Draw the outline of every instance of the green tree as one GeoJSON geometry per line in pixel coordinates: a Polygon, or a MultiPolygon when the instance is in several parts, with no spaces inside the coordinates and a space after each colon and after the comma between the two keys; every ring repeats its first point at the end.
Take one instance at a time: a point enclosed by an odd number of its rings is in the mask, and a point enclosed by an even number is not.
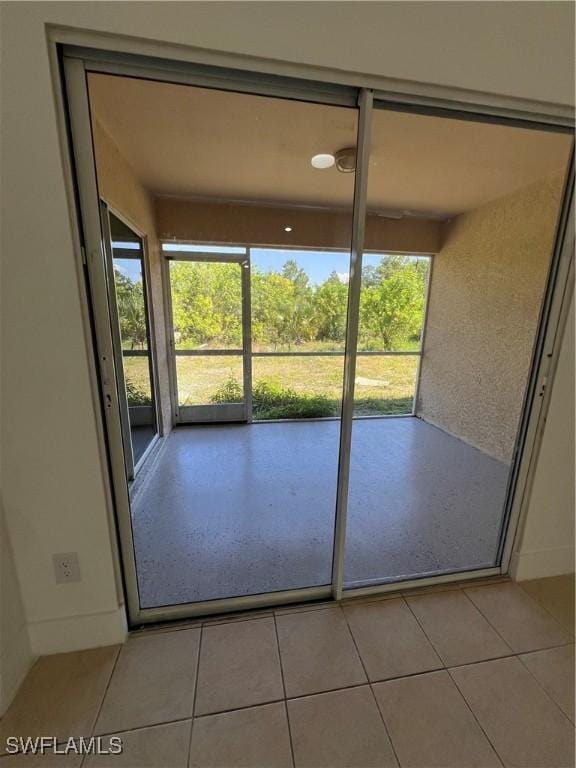
{"type": "Polygon", "coordinates": [[[422,329],[425,287],[422,271],[415,262],[404,257],[384,257],[378,268],[380,279],[377,284],[364,288],[361,293],[360,316],[360,327],[364,342],[376,341],[381,348],[387,351],[401,348],[410,340],[418,338],[422,329]]]}
{"type": "MultiPolygon", "coordinates": [[[[342,343],[345,339],[348,287],[334,271],[320,286],[311,284],[308,275],[292,258],[285,262],[280,271],[262,271],[253,266],[251,284],[252,339],[257,344],[287,349],[310,341],[342,343]]],[[[172,262],[170,267],[173,313],[177,346],[242,347],[241,269],[236,264],[191,262],[172,262]]],[[[363,270],[360,325],[362,342],[372,348],[395,349],[419,337],[429,261],[403,256],[384,256],[377,266],[367,265],[363,270]]],[[[135,344],[145,340],[144,306],[141,285],[131,283],[127,278],[119,279],[119,292],[123,298],[123,334],[135,344]]]]}
{"type": "Polygon", "coordinates": [[[262,272],[256,269],[252,269],[252,335],[255,342],[270,345],[274,347],[283,346],[290,348],[295,344],[300,344],[315,338],[313,322],[314,306],[314,290],[305,271],[300,268],[294,260],[288,260],[283,266],[281,272],[262,272]]]}
{"type": "Polygon", "coordinates": [[[242,346],[242,317],[240,268],[236,264],[188,262],[171,262],[170,273],[174,326],[177,345],[184,349],[186,345],[203,346],[242,346]]]}
{"type": "Polygon", "coordinates": [[[377,285],[379,282],[381,277],[378,270],[378,267],[373,265],[365,265],[362,269],[362,287],[371,287],[377,285]]]}
{"type": "Polygon", "coordinates": [[[314,324],[315,338],[320,341],[332,341],[344,344],[346,329],[348,286],[342,282],[335,270],[324,283],[317,287],[314,296],[314,324]]]}
{"type": "Polygon", "coordinates": [[[252,276],[252,333],[254,342],[270,345],[275,348],[284,344],[289,345],[292,341],[293,286],[289,278],[275,272],[265,273],[253,269],[252,276]]]}
{"type": "Polygon", "coordinates": [[[133,349],[137,347],[144,347],[147,341],[146,316],[142,281],[133,281],[114,266],[114,277],[121,338],[123,347],[133,349]]]}
{"type": "Polygon", "coordinates": [[[300,344],[314,338],[312,321],[313,313],[313,290],[306,272],[298,266],[294,260],[287,260],[282,269],[282,276],[290,281],[292,288],[292,300],[288,315],[288,331],[289,337],[288,344],[300,344]]]}

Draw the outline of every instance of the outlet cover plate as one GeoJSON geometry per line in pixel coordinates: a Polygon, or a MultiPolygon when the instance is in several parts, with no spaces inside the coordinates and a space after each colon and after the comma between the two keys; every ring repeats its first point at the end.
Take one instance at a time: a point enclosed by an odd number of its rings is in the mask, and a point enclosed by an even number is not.
{"type": "Polygon", "coordinates": [[[80,582],[81,578],[78,555],[75,551],[70,553],[59,553],[53,555],[53,561],[55,576],[55,580],[57,584],[65,583],[80,582]]]}

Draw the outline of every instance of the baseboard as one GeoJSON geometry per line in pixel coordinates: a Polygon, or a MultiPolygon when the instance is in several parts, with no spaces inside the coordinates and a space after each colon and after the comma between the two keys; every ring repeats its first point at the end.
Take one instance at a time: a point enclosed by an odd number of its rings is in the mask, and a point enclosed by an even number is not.
{"type": "Polygon", "coordinates": [[[28,628],[32,652],[36,655],[46,655],[87,649],[91,648],[125,643],[127,635],[127,624],[125,611],[123,605],[117,609],[112,611],[30,623],[28,628]]]}
{"type": "Polygon", "coordinates": [[[518,581],[562,575],[575,572],[575,549],[573,545],[568,545],[563,547],[527,552],[515,552],[512,556],[510,566],[510,574],[513,579],[518,581]]]}

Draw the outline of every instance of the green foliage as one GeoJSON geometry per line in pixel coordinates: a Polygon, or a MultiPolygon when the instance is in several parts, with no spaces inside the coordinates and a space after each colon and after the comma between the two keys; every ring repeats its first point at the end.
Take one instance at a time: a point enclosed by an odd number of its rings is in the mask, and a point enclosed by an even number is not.
{"type": "Polygon", "coordinates": [[[317,288],[314,297],[314,322],[316,330],[316,339],[325,340],[343,343],[345,338],[347,311],[348,286],[340,280],[334,271],[327,280],[317,288]]]}
{"type": "MultiPolygon", "coordinates": [[[[303,346],[309,350],[343,350],[347,318],[348,286],[335,271],[321,284],[315,285],[293,259],[287,259],[280,271],[263,271],[253,265],[251,273],[251,315],[253,348],[289,350],[303,346]]],[[[187,261],[171,261],[169,267],[176,348],[242,348],[241,270],[237,264],[187,261]]],[[[423,321],[425,292],[428,276],[429,260],[403,256],[382,256],[377,264],[368,264],[363,268],[360,307],[359,341],[363,350],[415,350],[419,342],[423,321]]],[[[264,378],[255,384],[253,393],[254,417],[258,419],[289,418],[308,418],[339,415],[340,400],[284,387],[272,378],[264,378]]],[[[123,347],[143,347],[146,343],[145,307],[142,283],[132,281],[117,270],[115,276],[123,347]]],[[[405,413],[410,411],[411,399],[399,397],[382,401],[369,398],[356,400],[356,411],[360,413],[405,413]]],[[[232,377],[212,396],[212,403],[241,402],[243,397],[242,386],[232,377]]],[[[133,405],[149,404],[150,400],[143,390],[127,384],[129,402],[133,405]]],[[[283,381],[292,381],[291,376],[282,376],[283,381]]]]}
{"type": "Polygon", "coordinates": [[[367,348],[389,351],[408,348],[410,340],[418,340],[422,329],[425,292],[427,273],[423,271],[419,263],[404,257],[395,256],[382,259],[381,264],[369,276],[368,284],[362,288],[360,303],[360,330],[361,340],[367,348]]]}
{"type": "Polygon", "coordinates": [[[175,261],[170,263],[170,277],[172,292],[172,304],[176,344],[180,347],[209,345],[222,347],[229,346],[242,347],[241,277],[238,266],[230,263],[207,263],[175,261]]]}
{"type": "MultiPolygon", "coordinates": [[[[346,327],[348,287],[334,271],[320,286],[311,285],[307,274],[292,260],[287,260],[280,272],[264,272],[252,268],[252,336],[254,344],[286,349],[311,342],[326,343],[332,346],[344,346],[346,327]]],[[[222,263],[177,262],[171,262],[170,275],[176,344],[178,348],[201,347],[242,347],[241,275],[237,265],[222,263]]],[[[428,262],[401,256],[384,256],[378,266],[368,265],[363,270],[360,309],[360,340],[364,348],[385,351],[412,348],[411,342],[417,342],[421,333],[428,262]]],[[[125,348],[143,348],[147,341],[143,286],[141,281],[134,282],[116,269],[115,277],[121,336],[125,348]]]]}
{"type": "Polygon", "coordinates": [[[314,311],[314,291],[304,270],[300,269],[295,261],[287,260],[280,273],[274,272],[262,272],[252,268],[252,336],[255,344],[265,344],[276,348],[281,346],[289,349],[293,346],[315,339],[315,329],[313,321],[314,311]]]}
{"type": "MultiPolygon", "coordinates": [[[[318,418],[340,416],[341,402],[323,395],[300,393],[288,387],[282,386],[277,380],[267,379],[257,381],[253,388],[253,418],[257,420],[318,418]]],[[[373,397],[355,398],[354,410],[356,415],[395,414],[406,414],[412,411],[412,396],[407,397],[382,399],[373,397]]],[[[228,403],[241,402],[243,399],[241,386],[235,377],[231,376],[210,398],[212,403],[228,403]]]]}
{"type": "Polygon", "coordinates": [[[151,405],[152,403],[150,396],[140,387],[128,379],[126,379],[125,384],[128,403],[129,406],[142,406],[151,405]]]}
{"type": "Polygon", "coordinates": [[[262,380],[257,382],[253,388],[253,410],[254,418],[264,420],[290,418],[316,418],[336,415],[332,402],[325,395],[299,393],[289,388],[282,386],[279,382],[271,380],[262,380]]]}
{"type": "MultiPolygon", "coordinates": [[[[311,342],[327,345],[331,348],[343,346],[345,340],[348,290],[347,284],[334,272],[320,285],[311,284],[308,275],[290,258],[284,264],[280,272],[264,272],[253,266],[251,278],[252,316],[252,337],[254,345],[287,350],[311,342]]],[[[237,265],[193,262],[172,262],[170,271],[176,344],[178,348],[195,347],[218,348],[242,345],[241,288],[240,270],[237,265]]],[[[365,348],[385,351],[413,347],[409,342],[417,342],[421,331],[428,261],[402,256],[383,256],[378,266],[367,265],[363,271],[361,298],[360,334],[365,348]]]]}
{"type": "Polygon", "coordinates": [[[212,403],[237,403],[243,401],[243,388],[235,376],[231,375],[224,384],[217,389],[210,399],[212,403]]]}
{"type": "MultiPolygon", "coordinates": [[[[333,402],[323,395],[302,394],[283,386],[278,382],[273,380],[260,380],[254,385],[252,393],[253,401],[253,417],[258,420],[282,419],[287,418],[314,418],[337,415],[338,410],[333,402]]],[[[211,398],[211,403],[230,403],[242,401],[242,387],[233,375],[214,394],[211,398]]]]}
{"type": "Polygon", "coordinates": [[[147,339],[147,335],[143,286],[141,281],[134,282],[115,267],[114,274],[118,312],[120,324],[120,330],[123,347],[132,349],[145,346],[147,339]]]}
{"type": "Polygon", "coordinates": [[[413,401],[413,396],[408,397],[392,398],[379,398],[371,397],[359,398],[355,397],[354,404],[354,413],[356,416],[361,415],[403,415],[412,413],[413,401]]]}

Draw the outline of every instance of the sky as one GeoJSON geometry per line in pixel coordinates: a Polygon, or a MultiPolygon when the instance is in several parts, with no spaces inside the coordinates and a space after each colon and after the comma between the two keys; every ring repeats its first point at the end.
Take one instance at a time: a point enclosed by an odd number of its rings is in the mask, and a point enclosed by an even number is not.
{"type": "Polygon", "coordinates": [[[337,272],[343,282],[347,282],[348,278],[350,256],[349,252],[284,250],[278,249],[261,249],[251,248],[251,262],[252,266],[266,272],[280,271],[287,260],[294,260],[308,275],[312,283],[318,284],[324,282],[333,271],[337,272]]]}
{"type": "Polygon", "coordinates": [[[114,267],[123,275],[129,278],[134,283],[142,280],[141,271],[141,263],[139,259],[122,259],[114,258],[114,267]]]}
{"type": "MultiPolygon", "coordinates": [[[[349,275],[350,252],[282,250],[278,249],[260,249],[252,248],[251,253],[251,264],[263,271],[280,271],[287,260],[292,259],[307,273],[312,283],[319,284],[325,281],[335,270],[342,281],[348,283],[349,275]]],[[[362,261],[363,266],[378,266],[384,254],[368,254],[364,253],[362,261]]]]}
{"type": "MultiPolygon", "coordinates": [[[[251,248],[251,263],[253,267],[265,272],[280,272],[286,261],[292,259],[307,273],[312,283],[318,284],[324,282],[333,271],[337,272],[343,282],[347,282],[348,278],[350,256],[348,252],[283,250],[279,249],[261,249],[251,248]]],[[[121,259],[115,258],[114,263],[120,272],[135,282],[141,279],[140,259],[121,259]]]]}
{"type": "MultiPolygon", "coordinates": [[[[119,258],[114,255],[114,266],[122,274],[134,282],[141,281],[142,277],[141,272],[141,263],[140,258],[119,258]]],[[[134,251],[134,257],[140,257],[140,243],[118,241],[112,241],[112,248],[122,248],[123,250],[134,251]]]]}
{"type": "MultiPolygon", "coordinates": [[[[319,284],[325,281],[333,271],[337,272],[342,282],[348,282],[350,256],[349,252],[296,250],[291,249],[287,250],[266,248],[251,248],[251,262],[252,266],[264,272],[280,272],[286,261],[290,259],[294,260],[308,275],[312,284],[319,284]]],[[[121,259],[115,258],[115,264],[119,271],[135,282],[141,279],[141,265],[139,259],[121,259]]],[[[380,261],[382,254],[364,254],[363,261],[364,267],[370,264],[377,265],[380,261]]],[[[205,251],[218,249],[210,247],[202,247],[205,251]]]]}

